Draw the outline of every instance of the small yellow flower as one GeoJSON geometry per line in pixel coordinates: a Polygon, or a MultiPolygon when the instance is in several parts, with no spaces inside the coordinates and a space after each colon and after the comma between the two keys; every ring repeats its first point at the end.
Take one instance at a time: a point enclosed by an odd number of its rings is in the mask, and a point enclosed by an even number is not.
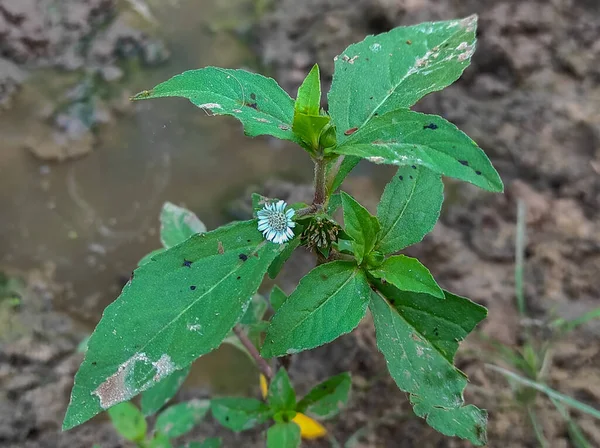
{"type": "MultiPolygon", "coordinates": [[[[302,413],[297,413],[292,421],[300,427],[301,431],[301,436],[303,439],[312,440],[321,438],[327,435],[327,431],[325,427],[315,420],[302,413]]],[[[266,399],[268,391],[268,383],[266,377],[261,374],[259,379],[261,392],[263,399],[266,399]]]]}
{"type": "Polygon", "coordinates": [[[268,391],[268,383],[266,377],[262,374],[260,374],[260,388],[263,399],[266,399],[268,391]]]}
{"type": "Polygon", "coordinates": [[[317,439],[323,437],[327,435],[327,431],[325,427],[315,420],[309,417],[302,413],[297,413],[292,421],[300,427],[301,431],[301,436],[303,439],[312,440],[317,439]]]}

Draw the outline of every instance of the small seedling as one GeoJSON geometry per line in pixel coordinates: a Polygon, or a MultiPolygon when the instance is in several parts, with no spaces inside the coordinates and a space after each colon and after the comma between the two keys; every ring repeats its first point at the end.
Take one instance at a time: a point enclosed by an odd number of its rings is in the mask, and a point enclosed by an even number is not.
{"type": "MultiPolygon", "coordinates": [[[[505,376],[509,383],[515,400],[528,416],[535,436],[541,447],[549,446],[537,417],[535,404],[540,392],[548,398],[566,422],[571,440],[577,448],[587,448],[592,446],[587,440],[576,422],[570,416],[567,408],[570,407],[579,411],[600,419],[600,410],[558,392],[545,385],[552,363],[552,346],[578,327],[600,316],[600,308],[588,312],[573,320],[562,319],[553,319],[548,322],[539,322],[546,337],[538,338],[527,328],[524,334],[524,341],[521,347],[515,349],[498,341],[490,340],[494,354],[516,371],[511,371],[493,364],[486,364],[488,368],[505,376]]],[[[519,201],[517,207],[516,258],[515,269],[515,294],[517,307],[522,318],[527,320],[524,271],[526,239],[526,207],[524,202],[519,201]]]]}

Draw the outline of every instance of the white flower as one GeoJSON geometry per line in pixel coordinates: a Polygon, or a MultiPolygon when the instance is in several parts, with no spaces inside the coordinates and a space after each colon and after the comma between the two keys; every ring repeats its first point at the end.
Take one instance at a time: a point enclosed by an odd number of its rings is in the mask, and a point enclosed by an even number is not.
{"type": "Polygon", "coordinates": [[[264,236],[267,240],[278,244],[282,244],[293,238],[294,234],[292,230],[295,226],[295,223],[292,219],[296,211],[290,208],[286,212],[287,204],[282,199],[276,203],[266,204],[264,208],[257,212],[258,222],[258,230],[262,232],[264,236]]]}

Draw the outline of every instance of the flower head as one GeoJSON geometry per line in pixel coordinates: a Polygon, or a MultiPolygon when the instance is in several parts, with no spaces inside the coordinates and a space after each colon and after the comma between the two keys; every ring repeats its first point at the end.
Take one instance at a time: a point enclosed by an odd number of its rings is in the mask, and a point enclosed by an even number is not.
{"type": "Polygon", "coordinates": [[[267,240],[278,244],[282,244],[293,238],[294,234],[292,230],[295,226],[295,223],[292,219],[295,213],[293,209],[286,210],[287,206],[286,202],[281,200],[276,203],[271,203],[267,204],[257,213],[258,221],[258,230],[262,232],[264,236],[267,240]]]}

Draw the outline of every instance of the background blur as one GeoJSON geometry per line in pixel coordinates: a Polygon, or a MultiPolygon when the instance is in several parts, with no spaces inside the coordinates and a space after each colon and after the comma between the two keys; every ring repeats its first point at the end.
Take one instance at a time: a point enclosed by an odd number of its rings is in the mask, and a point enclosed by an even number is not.
{"type": "MultiPolygon", "coordinates": [[[[475,139],[491,158],[506,184],[506,195],[492,195],[467,184],[447,181],[444,214],[433,232],[406,253],[421,258],[443,287],[489,307],[487,321],[463,344],[456,364],[471,377],[465,399],[490,411],[489,438],[491,447],[577,446],[577,428],[591,446],[600,446],[600,421],[575,410],[561,412],[544,396],[513,385],[485,363],[507,368],[593,406],[600,407],[600,320],[587,320],[573,330],[562,324],[600,307],[600,4],[597,0],[135,0],[0,0],[0,445],[10,447],[125,447],[103,415],[63,435],[59,429],[81,355],[75,349],[96,324],[105,306],[114,300],[141,256],[158,247],[158,211],[166,199],[194,210],[209,228],[249,215],[247,199],[253,190],[284,198],[311,195],[312,163],[300,148],[267,138],[247,139],[235,119],[210,117],[184,100],[174,98],[130,104],[127,97],[185,70],[210,65],[261,71],[275,77],[292,96],[314,62],[319,63],[328,90],[335,56],[349,44],[400,25],[480,14],[479,43],[471,66],[454,86],[425,98],[415,108],[446,117],[475,139]],[[524,288],[515,287],[515,256],[523,254],[524,288]],[[518,223],[528,231],[522,252],[515,249],[518,223]],[[523,292],[525,308],[520,311],[516,300],[523,292]],[[518,203],[527,206],[518,221],[518,203]]],[[[336,441],[305,442],[306,446],[391,447],[453,447],[467,444],[437,434],[413,416],[404,394],[397,389],[375,347],[372,324],[367,318],[353,334],[293,360],[291,372],[301,391],[329,375],[350,369],[355,383],[350,408],[326,426],[336,441]]],[[[257,394],[257,373],[243,355],[226,346],[198,361],[179,398],[238,393],[257,394]]],[[[359,166],[343,187],[373,210],[392,169],[365,164],[359,166]]],[[[234,436],[208,420],[191,435],[224,435],[226,447],[262,447],[260,430],[234,436]]],[[[302,252],[287,265],[280,285],[289,293],[314,261],[302,252]]]]}

